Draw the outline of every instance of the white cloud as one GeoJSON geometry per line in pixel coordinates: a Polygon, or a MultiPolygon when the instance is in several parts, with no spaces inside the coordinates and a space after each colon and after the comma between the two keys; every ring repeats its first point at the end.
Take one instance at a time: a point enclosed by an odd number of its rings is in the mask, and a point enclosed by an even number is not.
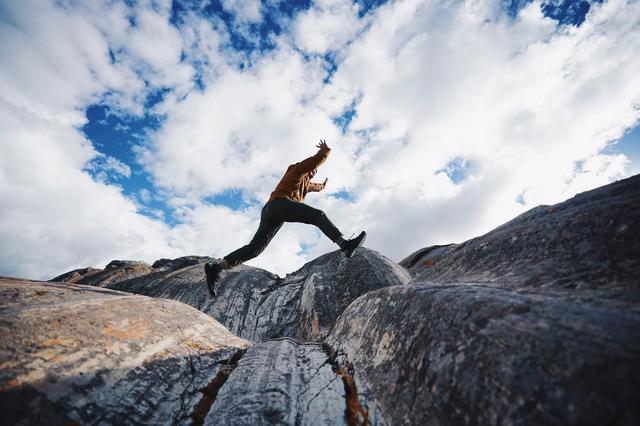
{"type": "Polygon", "coordinates": [[[359,7],[357,3],[338,0],[321,0],[315,2],[311,8],[303,13],[297,18],[293,28],[293,34],[296,44],[302,49],[310,53],[322,54],[328,51],[337,51],[352,39],[363,26],[363,21],[358,18],[359,7]]]}
{"type": "Polygon", "coordinates": [[[113,62],[109,54],[110,47],[117,51],[119,46],[135,47],[139,33],[150,33],[145,39],[150,48],[154,38],[166,42],[172,40],[162,36],[163,31],[172,32],[167,26],[148,24],[159,17],[144,18],[146,12],[140,11],[140,28],[130,30],[128,16],[137,12],[117,3],[98,8],[92,3],[79,8],[42,1],[4,3],[3,19],[0,23],[1,40],[0,57],[0,182],[0,237],[3,243],[0,249],[0,271],[4,274],[47,279],[66,270],[87,265],[103,265],[112,258],[152,259],[177,253],[169,246],[169,228],[162,222],[149,219],[137,213],[136,206],[123,195],[118,187],[105,184],[107,177],[126,178],[131,175],[131,167],[114,158],[97,152],[77,129],[85,123],[85,107],[109,94],[108,101],[120,111],[142,112],[141,103],[148,88],[143,80],[153,81],[154,76],[139,76],[140,68],[157,70],[158,84],[191,84],[189,76],[181,75],[175,48],[163,47],[167,60],[162,59],[163,55],[129,58],[113,62]],[[88,167],[96,170],[96,182],[84,170],[88,167]]]}
{"type": "Polygon", "coordinates": [[[223,0],[222,5],[225,10],[234,14],[235,18],[242,22],[257,22],[262,19],[261,6],[261,0],[223,0]]]}
{"type": "Polygon", "coordinates": [[[495,8],[473,9],[477,3],[425,3],[416,1],[394,2],[378,10],[368,32],[350,45],[326,95],[329,102],[342,100],[342,108],[357,96],[360,101],[350,130],[376,129],[367,140],[360,140],[366,165],[358,175],[361,181],[354,190],[359,197],[358,209],[368,212],[362,226],[375,230],[369,241],[372,246],[398,259],[418,246],[469,238],[502,223],[524,208],[515,202],[516,196],[526,188],[527,209],[539,203],[555,203],[580,191],[625,176],[622,157],[604,160],[597,152],[637,122],[640,93],[640,70],[640,41],[635,30],[640,16],[639,5],[614,0],[593,8],[582,27],[556,27],[555,22],[541,15],[538,3],[532,3],[513,21],[493,15],[495,8]],[[444,182],[436,172],[457,156],[475,163],[474,176],[454,190],[453,182],[444,182]],[[585,170],[573,179],[574,162],[586,158],[599,159],[599,170],[585,170]],[[412,229],[411,236],[398,236],[398,229],[412,229]],[[400,207],[403,214],[391,213],[400,207]]]}

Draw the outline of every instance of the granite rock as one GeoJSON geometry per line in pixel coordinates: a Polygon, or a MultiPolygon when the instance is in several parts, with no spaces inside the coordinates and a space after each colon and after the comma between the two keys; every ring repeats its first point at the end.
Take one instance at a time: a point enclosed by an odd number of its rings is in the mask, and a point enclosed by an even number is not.
{"type": "Polygon", "coordinates": [[[411,277],[404,269],[375,251],[361,247],[352,258],[346,259],[339,250],[326,254],[305,265],[297,271],[282,278],[261,269],[241,265],[231,270],[222,273],[218,287],[218,297],[211,298],[206,287],[202,263],[175,271],[162,271],[112,284],[108,288],[182,301],[206,313],[219,321],[238,336],[256,342],[279,337],[291,337],[303,341],[321,341],[342,311],[355,299],[366,292],[386,286],[406,284],[411,277]]]}
{"type": "Polygon", "coordinates": [[[584,193],[556,205],[536,207],[488,233],[460,244],[443,247],[427,247],[421,256],[411,255],[401,262],[408,266],[418,282],[457,282],[480,283],[503,288],[534,291],[579,290],[598,298],[620,299],[620,291],[624,289],[625,299],[640,303],[640,201],[640,174],[584,193]]]}
{"type": "Polygon", "coordinates": [[[233,335],[215,320],[191,307],[175,301],[149,298],[105,289],[72,284],[48,283],[0,278],[0,399],[1,424],[191,424],[208,412],[206,388],[220,381],[220,376],[228,375],[230,360],[249,346],[248,342],[233,335]]]}
{"type": "Polygon", "coordinates": [[[123,260],[112,260],[104,269],[90,268],[77,269],[59,276],[49,281],[54,282],[64,282],[95,286],[102,287],[106,287],[107,285],[154,272],[154,269],[146,263],[141,261],[123,260]]]}
{"type": "Polygon", "coordinates": [[[390,287],[368,293],[355,301],[343,312],[326,341],[331,347],[344,352],[352,364],[361,393],[374,397],[377,404],[371,412],[393,424],[423,424],[446,425],[610,424],[633,425],[640,419],[640,369],[640,316],[637,312],[594,304],[577,303],[570,297],[520,293],[479,284],[449,284],[417,283],[412,285],[390,287]]]}
{"type": "Polygon", "coordinates": [[[204,425],[247,425],[270,424],[297,425],[348,425],[347,402],[347,394],[343,380],[326,348],[317,343],[300,343],[287,338],[263,342],[252,346],[244,355],[220,392],[205,420],[204,425]]]}

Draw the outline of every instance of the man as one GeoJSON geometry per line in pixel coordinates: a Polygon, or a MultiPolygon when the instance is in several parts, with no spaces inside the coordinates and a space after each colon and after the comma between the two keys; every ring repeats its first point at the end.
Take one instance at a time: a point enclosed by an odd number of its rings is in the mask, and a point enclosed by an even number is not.
{"type": "Polygon", "coordinates": [[[311,207],[303,203],[304,199],[308,192],[319,192],[325,188],[327,179],[322,183],[314,183],[310,180],[316,175],[317,169],[328,157],[330,149],[323,140],[316,147],[320,149],[315,155],[295,164],[290,165],[263,208],[259,227],[250,243],[229,254],[222,259],[208,263],[204,265],[208,289],[212,297],[216,296],[215,285],[222,270],[231,268],[257,256],[263,251],[281,227],[284,222],[298,222],[315,225],[330,239],[338,245],[347,257],[351,257],[356,248],[360,247],[365,239],[367,233],[363,231],[356,237],[349,240],[342,239],[342,234],[328,218],[323,211],[311,207]]]}

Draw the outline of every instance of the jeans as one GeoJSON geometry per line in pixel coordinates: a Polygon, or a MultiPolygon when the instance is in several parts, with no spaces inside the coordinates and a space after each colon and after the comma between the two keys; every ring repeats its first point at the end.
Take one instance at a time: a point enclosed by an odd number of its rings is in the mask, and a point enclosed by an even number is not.
{"type": "Polygon", "coordinates": [[[224,257],[230,267],[232,267],[258,256],[267,246],[271,240],[282,226],[284,222],[297,222],[315,225],[330,239],[335,242],[342,234],[334,224],[329,219],[322,210],[316,209],[305,204],[282,198],[273,200],[267,203],[262,210],[260,223],[259,227],[251,241],[246,245],[236,250],[224,257]]]}

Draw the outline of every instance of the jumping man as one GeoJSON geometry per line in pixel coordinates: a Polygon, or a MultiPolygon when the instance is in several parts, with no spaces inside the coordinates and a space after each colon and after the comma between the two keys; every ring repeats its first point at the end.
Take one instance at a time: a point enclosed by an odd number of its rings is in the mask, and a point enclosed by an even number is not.
{"type": "Polygon", "coordinates": [[[310,181],[317,174],[317,169],[328,157],[330,149],[323,140],[316,147],[320,149],[315,155],[295,164],[290,165],[273,192],[262,210],[259,227],[251,241],[246,245],[234,251],[223,258],[204,265],[208,289],[212,297],[216,296],[215,285],[222,270],[231,268],[257,256],[263,251],[281,227],[284,222],[297,222],[315,225],[330,239],[338,245],[347,257],[351,257],[356,248],[360,247],[365,240],[366,232],[362,231],[357,237],[347,240],[343,239],[340,231],[321,210],[313,208],[303,203],[304,199],[308,192],[319,192],[325,188],[327,179],[322,183],[315,183],[310,181]]]}

